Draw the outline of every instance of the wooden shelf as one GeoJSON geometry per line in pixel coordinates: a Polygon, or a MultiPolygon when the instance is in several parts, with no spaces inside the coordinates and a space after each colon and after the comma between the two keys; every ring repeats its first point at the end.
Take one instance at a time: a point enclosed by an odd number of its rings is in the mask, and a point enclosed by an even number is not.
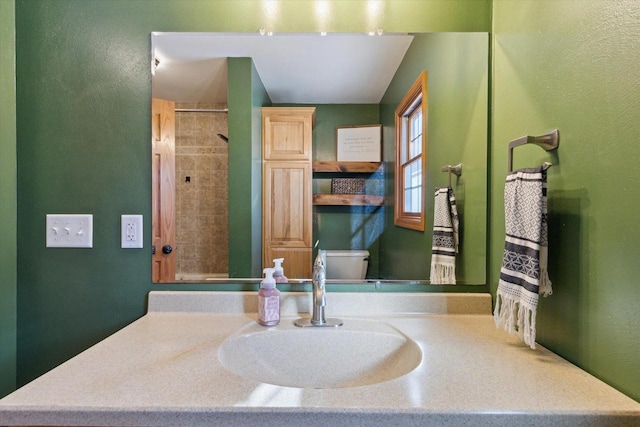
{"type": "Polygon", "coordinates": [[[341,172],[364,173],[371,173],[376,172],[379,168],[382,162],[348,162],[326,161],[317,161],[313,163],[313,172],[341,172]]]}
{"type": "MultiPolygon", "coordinates": [[[[313,194],[313,205],[340,206],[382,206],[384,203],[384,196],[361,194],[313,194]]],[[[373,173],[378,171],[381,166],[382,162],[349,162],[327,161],[317,161],[313,163],[313,172],[346,173],[373,173]]]]}
{"type": "Polygon", "coordinates": [[[384,203],[384,197],[382,196],[361,194],[313,194],[313,205],[337,205],[360,206],[382,206],[384,203]]]}

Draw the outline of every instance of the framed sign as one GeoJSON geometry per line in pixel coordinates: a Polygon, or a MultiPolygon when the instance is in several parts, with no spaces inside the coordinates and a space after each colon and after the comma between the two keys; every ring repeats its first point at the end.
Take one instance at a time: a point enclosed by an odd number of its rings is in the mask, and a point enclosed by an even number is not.
{"type": "Polygon", "coordinates": [[[381,162],[381,143],[382,125],[377,124],[373,125],[353,126],[336,127],[337,153],[337,161],[381,162]]]}

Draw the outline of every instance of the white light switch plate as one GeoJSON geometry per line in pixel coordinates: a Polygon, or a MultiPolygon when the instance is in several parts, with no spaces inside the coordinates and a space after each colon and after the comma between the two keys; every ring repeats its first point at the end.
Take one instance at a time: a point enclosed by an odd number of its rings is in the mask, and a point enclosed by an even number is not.
{"type": "Polygon", "coordinates": [[[121,248],[143,248],[143,215],[121,215],[121,248]]]}
{"type": "Polygon", "coordinates": [[[46,214],[46,247],[77,248],[92,248],[93,238],[93,218],[92,214],[46,214]]]}

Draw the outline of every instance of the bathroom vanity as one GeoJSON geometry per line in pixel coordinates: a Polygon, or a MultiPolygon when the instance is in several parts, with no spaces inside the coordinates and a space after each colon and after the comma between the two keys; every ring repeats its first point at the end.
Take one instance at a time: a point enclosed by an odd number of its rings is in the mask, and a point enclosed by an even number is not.
{"type": "MultiPolygon", "coordinates": [[[[268,328],[256,326],[256,294],[252,292],[150,292],[148,313],[122,330],[0,400],[0,425],[37,425],[130,426],[145,425],[322,426],[357,425],[378,426],[401,425],[509,425],[561,426],[590,425],[623,426],[640,425],[640,404],[544,348],[532,349],[493,325],[490,294],[430,293],[327,293],[327,315],[341,317],[345,326],[337,328],[295,328],[293,320],[309,315],[310,297],[308,293],[282,293],[280,325],[268,328]],[[376,349],[382,333],[410,341],[408,371],[385,377],[375,375],[407,361],[399,359],[377,367],[367,364],[367,348],[376,349]],[[304,387],[279,385],[278,371],[266,383],[249,377],[264,370],[251,370],[233,373],[229,368],[239,349],[245,353],[246,366],[295,363],[299,371],[285,380],[304,387]],[[350,383],[324,382],[322,368],[304,365],[309,345],[322,340],[322,346],[313,350],[317,361],[327,360],[330,371],[338,367],[361,380],[360,364],[375,374],[371,380],[350,383]],[[229,346],[238,340],[259,338],[263,343],[280,345],[229,346]],[[344,339],[347,332],[357,330],[358,340],[344,339]],[[363,350],[356,357],[353,348],[363,350]]],[[[244,365],[235,360],[236,371],[244,365]]]]}

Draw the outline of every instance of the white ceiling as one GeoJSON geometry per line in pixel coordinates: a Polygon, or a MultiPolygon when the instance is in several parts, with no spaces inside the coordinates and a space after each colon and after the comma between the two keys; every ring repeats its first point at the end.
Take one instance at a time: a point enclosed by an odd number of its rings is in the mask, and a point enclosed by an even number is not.
{"type": "Polygon", "coordinates": [[[379,103],[413,39],[412,35],[398,34],[385,34],[381,36],[370,36],[362,34],[330,34],[326,35],[293,33],[262,36],[256,33],[152,33],[152,44],[155,56],[160,62],[152,81],[153,96],[180,102],[202,102],[227,103],[227,57],[250,57],[273,103],[326,104],[379,103]]]}

